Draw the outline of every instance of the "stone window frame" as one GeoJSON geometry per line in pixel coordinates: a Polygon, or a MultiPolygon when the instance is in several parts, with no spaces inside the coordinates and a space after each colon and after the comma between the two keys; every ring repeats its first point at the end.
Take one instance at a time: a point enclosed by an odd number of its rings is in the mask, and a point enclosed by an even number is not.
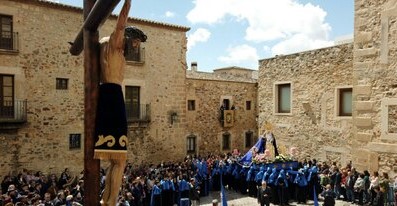
{"type": "Polygon", "coordinates": [[[292,115],[293,107],[293,85],[292,81],[276,81],[278,82],[274,82],[273,89],[273,110],[274,115],[286,116],[290,116],[292,115]],[[290,85],[290,111],[288,112],[281,112],[277,111],[279,110],[279,85],[285,85],[288,84],[290,85]]]}
{"type": "MultiPolygon", "coordinates": [[[[339,86],[335,88],[335,97],[334,106],[335,104],[334,111],[334,115],[339,119],[351,119],[353,115],[351,114],[350,116],[344,115],[340,115],[340,92],[341,90],[350,89],[352,90],[352,96],[353,94],[353,86],[351,85],[346,85],[344,86],[339,86]]],[[[353,101],[352,99],[352,103],[353,105],[353,101]]],[[[352,111],[353,113],[353,109],[352,107],[352,111]]]]}
{"type": "Polygon", "coordinates": [[[198,139],[196,135],[192,134],[191,134],[186,137],[186,153],[189,154],[196,154],[197,152],[197,139],[198,139]],[[193,146],[195,148],[191,149],[193,147],[190,144],[191,142],[188,140],[192,139],[193,141],[193,146]]]}
{"type": "Polygon", "coordinates": [[[383,140],[393,140],[393,141],[397,140],[397,133],[389,133],[388,131],[389,119],[388,115],[389,111],[388,109],[390,105],[397,105],[397,98],[385,98],[381,100],[381,133],[380,138],[383,140]]]}
{"type": "Polygon", "coordinates": [[[232,140],[232,136],[230,132],[223,132],[221,135],[221,142],[220,147],[221,145],[221,151],[230,150],[231,150],[232,146],[231,144],[232,140]],[[225,143],[224,141],[226,136],[228,136],[228,143],[227,145],[223,144],[225,143]],[[226,147],[227,146],[229,147],[226,147]]]}

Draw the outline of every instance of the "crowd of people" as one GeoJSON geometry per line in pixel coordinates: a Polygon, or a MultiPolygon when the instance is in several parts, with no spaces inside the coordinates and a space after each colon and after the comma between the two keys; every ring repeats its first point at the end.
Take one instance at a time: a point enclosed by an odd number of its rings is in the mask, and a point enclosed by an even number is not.
{"type": "MultiPolygon", "coordinates": [[[[231,154],[209,155],[205,157],[188,156],[181,162],[164,162],[157,164],[134,165],[130,163],[125,168],[122,184],[117,205],[122,206],[172,206],[199,205],[201,197],[209,195],[210,191],[219,191],[223,188],[256,198],[261,206],[270,204],[287,205],[293,202],[304,204],[309,200],[323,200],[323,205],[335,205],[335,198],[360,205],[374,205],[378,206],[391,205],[396,203],[397,176],[393,178],[389,178],[387,173],[378,174],[375,170],[371,174],[367,171],[358,172],[350,163],[343,167],[336,163],[318,162],[314,160],[305,160],[291,166],[281,163],[282,167],[269,166],[268,164],[258,164],[242,165],[238,161],[241,156],[231,154]]],[[[84,194],[84,181],[83,172],[73,177],[67,168],[58,176],[54,174],[45,174],[39,171],[35,172],[23,169],[19,174],[5,176],[1,183],[0,198],[0,206],[22,206],[26,205],[55,206],[67,205],[66,206],[82,205],[84,194]]],[[[105,169],[101,169],[101,175],[100,186],[102,191],[106,182],[105,169]]]]}

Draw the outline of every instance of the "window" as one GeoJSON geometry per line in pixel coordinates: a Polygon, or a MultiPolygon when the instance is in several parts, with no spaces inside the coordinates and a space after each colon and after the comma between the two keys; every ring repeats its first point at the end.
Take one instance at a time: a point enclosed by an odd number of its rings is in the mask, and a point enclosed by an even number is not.
{"type": "Polygon", "coordinates": [[[289,83],[285,84],[280,84],[276,85],[276,96],[277,94],[276,103],[276,107],[277,105],[276,112],[279,113],[290,113],[291,111],[291,84],[289,83]]]}
{"type": "Polygon", "coordinates": [[[246,101],[246,110],[251,110],[251,101],[246,101]]]}
{"type": "Polygon", "coordinates": [[[126,43],[124,56],[125,56],[126,61],[144,62],[144,48],[141,47],[137,48],[133,48],[131,43],[126,43]]]}
{"type": "Polygon", "coordinates": [[[188,100],[188,111],[194,111],[195,109],[195,100],[188,100]]]}
{"type": "Polygon", "coordinates": [[[67,90],[68,88],[68,79],[64,78],[56,78],[56,89],[59,90],[67,90]]]}
{"type": "Polygon", "coordinates": [[[5,118],[13,118],[14,116],[14,77],[11,75],[1,75],[0,73],[0,87],[1,85],[0,92],[0,117],[5,118]]]}
{"type": "Polygon", "coordinates": [[[224,133],[222,136],[222,150],[230,150],[230,135],[231,137],[230,133],[224,133]]]}
{"type": "Polygon", "coordinates": [[[1,15],[0,16],[0,49],[12,50],[14,49],[13,44],[13,31],[12,18],[11,16],[1,15]]]}
{"type": "Polygon", "coordinates": [[[245,134],[245,148],[251,148],[251,147],[253,144],[253,132],[251,131],[247,131],[245,134]]]}
{"type": "Polygon", "coordinates": [[[352,88],[340,88],[338,94],[339,101],[338,104],[338,116],[352,116],[352,88]]]}
{"type": "Polygon", "coordinates": [[[80,149],[81,147],[81,134],[70,134],[69,137],[69,149],[80,149]]]}
{"type": "Polygon", "coordinates": [[[190,154],[195,154],[196,152],[196,137],[195,135],[191,135],[187,137],[187,153],[190,154]]]}
{"type": "Polygon", "coordinates": [[[223,99],[223,105],[222,105],[224,109],[225,110],[229,110],[230,108],[230,100],[228,99],[223,99]]]}
{"type": "Polygon", "coordinates": [[[140,117],[140,87],[136,86],[126,86],[125,89],[125,108],[126,106],[127,119],[139,119],[140,117]]]}

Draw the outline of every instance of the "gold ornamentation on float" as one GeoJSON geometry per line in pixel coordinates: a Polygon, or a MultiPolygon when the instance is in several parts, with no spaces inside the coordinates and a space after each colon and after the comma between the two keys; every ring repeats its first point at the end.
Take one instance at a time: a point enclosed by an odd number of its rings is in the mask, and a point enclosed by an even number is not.
{"type": "Polygon", "coordinates": [[[114,146],[116,141],[114,137],[111,135],[109,135],[105,137],[102,135],[97,136],[99,137],[98,141],[95,144],[95,146],[100,146],[107,142],[107,146],[109,147],[113,147],[114,146]]]}
{"type": "Polygon", "coordinates": [[[120,137],[119,142],[120,146],[125,147],[127,145],[128,141],[127,137],[124,135],[120,137]]]}

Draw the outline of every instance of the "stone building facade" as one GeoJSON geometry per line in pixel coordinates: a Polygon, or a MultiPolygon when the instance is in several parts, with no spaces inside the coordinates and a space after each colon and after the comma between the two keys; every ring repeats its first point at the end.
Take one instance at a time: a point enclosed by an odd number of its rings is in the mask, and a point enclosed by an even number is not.
{"type": "Polygon", "coordinates": [[[351,159],[349,152],[354,141],[350,132],[353,126],[352,116],[343,116],[339,114],[338,106],[340,90],[353,87],[352,75],[353,63],[353,44],[344,44],[337,46],[283,56],[277,56],[273,58],[260,61],[258,85],[259,124],[267,121],[274,125],[274,132],[278,145],[283,145],[288,148],[293,147],[299,148],[301,158],[307,158],[320,157],[340,162],[345,162],[351,159]]]}
{"type": "Polygon", "coordinates": [[[188,132],[187,139],[193,139],[197,148],[196,154],[206,155],[211,153],[215,154],[231,152],[235,148],[243,152],[248,151],[255,143],[258,137],[256,120],[257,110],[256,104],[257,98],[257,80],[253,74],[257,71],[236,67],[217,69],[212,73],[198,72],[194,69],[187,71],[186,88],[187,111],[186,115],[188,132]],[[230,111],[232,114],[231,124],[227,124],[226,111],[230,111]],[[225,108],[221,109],[222,105],[225,108]]]}
{"type": "MultiPolygon", "coordinates": [[[[36,171],[52,172],[59,174],[65,168],[69,168],[76,174],[83,169],[84,117],[84,82],[83,56],[70,56],[68,41],[73,41],[82,24],[82,9],[40,0],[25,1],[19,0],[1,0],[0,15],[3,31],[10,30],[9,42],[2,40],[0,52],[0,78],[2,89],[2,113],[7,115],[0,118],[0,157],[0,178],[9,172],[19,171],[23,168],[36,171]]],[[[186,135],[185,83],[186,75],[186,34],[188,27],[179,26],[140,19],[130,18],[127,24],[136,26],[145,32],[149,39],[141,47],[139,60],[127,62],[126,72],[123,87],[127,103],[138,111],[132,111],[128,126],[129,150],[128,157],[131,162],[151,161],[160,157],[164,160],[182,158],[186,153],[185,142],[180,140],[186,135]],[[177,114],[178,120],[171,124],[170,115],[171,111],[177,114]]],[[[114,28],[117,16],[110,16],[99,32],[100,38],[109,35],[114,28]]]]}
{"type": "MultiPolygon", "coordinates": [[[[256,140],[256,86],[255,71],[241,68],[228,68],[220,69],[213,73],[205,73],[187,70],[186,57],[186,33],[190,28],[140,19],[130,18],[127,24],[136,26],[145,32],[148,37],[148,41],[141,45],[141,55],[138,60],[127,61],[123,90],[125,96],[128,124],[128,132],[129,144],[128,161],[136,163],[180,160],[187,154],[197,154],[206,155],[210,153],[229,152],[233,149],[248,150],[256,140]],[[229,101],[229,110],[233,112],[233,123],[225,127],[220,119],[220,108],[225,98],[229,101]],[[195,101],[195,109],[191,110],[191,99],[195,101]]],[[[0,96],[11,99],[7,102],[1,102],[12,106],[0,108],[2,115],[7,107],[11,112],[11,116],[0,116],[0,169],[0,179],[7,173],[20,171],[24,168],[35,171],[52,172],[59,174],[65,168],[69,168],[75,175],[83,169],[84,117],[84,81],[83,56],[70,56],[68,41],[73,41],[82,24],[82,9],[70,6],[38,0],[29,1],[15,0],[5,0],[0,7],[0,17],[11,24],[10,29],[14,36],[9,45],[0,45],[0,80],[3,91],[0,96]]],[[[109,35],[113,29],[116,21],[116,16],[111,16],[99,30],[100,38],[109,35]]]]}
{"type": "Polygon", "coordinates": [[[396,60],[397,0],[370,2],[359,0],[355,0],[355,15],[354,38],[353,43],[267,59],[260,60],[258,88],[259,122],[270,121],[275,125],[275,132],[279,141],[288,146],[297,146],[301,151],[300,158],[312,156],[318,157],[323,160],[337,160],[344,164],[351,161],[360,170],[364,169],[386,171],[393,175],[397,173],[397,136],[396,125],[397,91],[396,60]],[[351,99],[351,108],[343,101],[351,99]],[[345,109],[351,113],[342,113],[345,109]]]}
{"type": "MultiPolygon", "coordinates": [[[[178,160],[187,154],[206,155],[210,153],[229,152],[236,147],[244,153],[256,142],[260,127],[266,120],[274,125],[274,133],[280,146],[299,148],[301,158],[317,158],[321,160],[339,161],[344,164],[350,161],[360,170],[366,169],[397,172],[397,109],[396,62],[397,0],[371,2],[355,0],[355,27],[354,42],[316,50],[259,60],[259,72],[237,67],[217,69],[212,73],[198,72],[195,64],[187,71],[186,56],[186,27],[134,18],[130,18],[128,24],[137,26],[147,34],[149,40],[142,44],[141,55],[138,60],[128,61],[123,88],[127,106],[129,147],[128,160],[135,163],[156,162],[163,160],[178,160]]],[[[11,30],[6,42],[2,39],[0,46],[0,95],[1,99],[0,118],[0,179],[9,172],[16,172],[24,168],[31,170],[60,173],[66,166],[76,173],[83,169],[84,106],[83,56],[70,56],[68,42],[73,41],[82,24],[82,9],[40,0],[1,0],[0,15],[3,30],[11,30]]],[[[115,24],[116,16],[110,16],[100,30],[100,37],[109,35],[115,24]]]]}

